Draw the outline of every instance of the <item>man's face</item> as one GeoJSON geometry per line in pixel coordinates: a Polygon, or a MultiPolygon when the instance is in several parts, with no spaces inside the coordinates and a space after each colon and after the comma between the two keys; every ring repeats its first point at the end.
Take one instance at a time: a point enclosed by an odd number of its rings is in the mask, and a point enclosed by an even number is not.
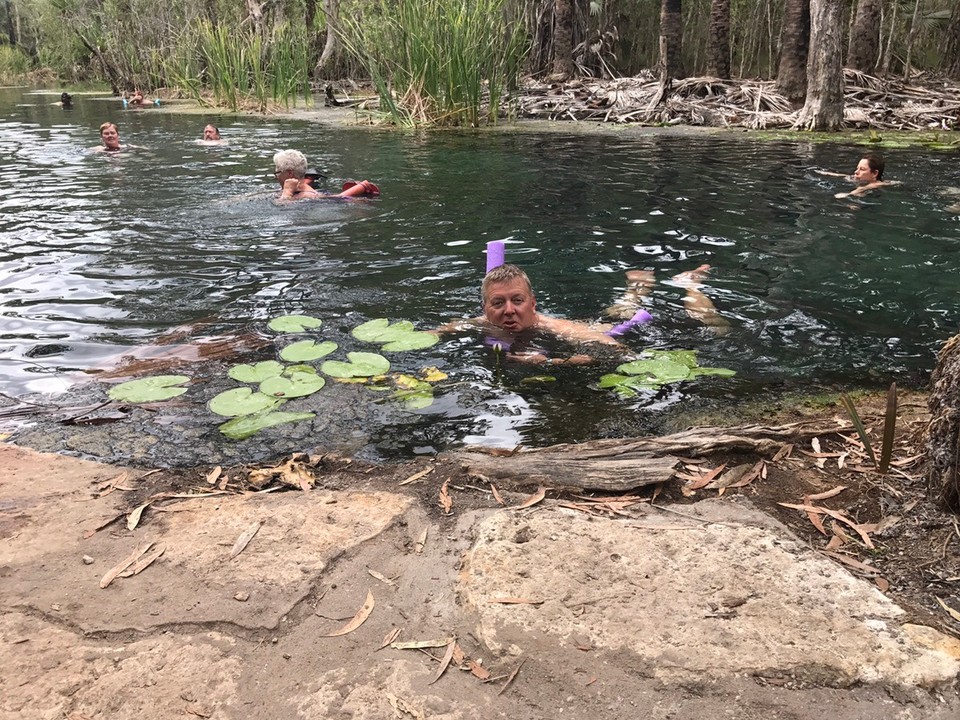
{"type": "Polygon", "coordinates": [[[219,140],[220,138],[219,134],[215,127],[211,125],[207,125],[204,129],[203,134],[203,140],[219,140]]]}
{"type": "Polygon", "coordinates": [[[536,301],[533,294],[522,279],[517,278],[513,280],[504,282],[491,284],[488,288],[487,296],[484,303],[484,315],[491,324],[512,333],[517,333],[532,328],[536,323],[536,301]]]}
{"type": "Polygon", "coordinates": [[[118,132],[115,126],[110,125],[101,131],[101,138],[105,147],[115,149],[120,145],[118,132]]]}
{"type": "Polygon", "coordinates": [[[877,180],[877,170],[871,170],[868,159],[861,159],[858,164],[854,174],[854,180],[859,184],[868,184],[877,180]]]}

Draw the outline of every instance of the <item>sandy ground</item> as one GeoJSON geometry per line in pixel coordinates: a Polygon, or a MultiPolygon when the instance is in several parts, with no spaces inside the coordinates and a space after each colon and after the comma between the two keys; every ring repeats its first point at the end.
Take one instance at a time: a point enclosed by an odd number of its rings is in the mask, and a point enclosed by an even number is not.
{"type": "Polygon", "coordinates": [[[960,638],[924,623],[866,578],[855,577],[739,492],[688,503],[641,503],[620,515],[574,510],[558,495],[519,509],[529,493],[501,491],[507,510],[451,466],[403,485],[420,467],[361,468],[348,463],[331,466],[309,490],[220,491],[199,473],[180,475],[181,488],[160,473],[106,465],[4,445],[0,447],[0,651],[0,717],[7,718],[478,718],[821,718],[956,718],[959,711],[960,638]],[[435,503],[443,476],[450,514],[435,503]],[[136,574],[116,574],[125,561],[136,574]]]}

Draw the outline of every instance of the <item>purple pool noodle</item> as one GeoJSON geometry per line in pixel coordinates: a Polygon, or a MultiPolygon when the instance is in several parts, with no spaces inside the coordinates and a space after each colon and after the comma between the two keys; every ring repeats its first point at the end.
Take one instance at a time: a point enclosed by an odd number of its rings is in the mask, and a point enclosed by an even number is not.
{"type": "Polygon", "coordinates": [[[490,336],[489,335],[484,338],[484,343],[495,349],[504,352],[509,352],[511,346],[511,342],[507,340],[490,336]]]}
{"type": "Polygon", "coordinates": [[[491,241],[487,243],[486,273],[488,273],[495,268],[504,264],[505,250],[505,245],[503,241],[491,241]]]}
{"type": "Polygon", "coordinates": [[[644,309],[639,309],[632,318],[618,325],[606,332],[607,336],[618,337],[623,335],[634,327],[644,324],[652,320],[652,315],[644,309]]]}

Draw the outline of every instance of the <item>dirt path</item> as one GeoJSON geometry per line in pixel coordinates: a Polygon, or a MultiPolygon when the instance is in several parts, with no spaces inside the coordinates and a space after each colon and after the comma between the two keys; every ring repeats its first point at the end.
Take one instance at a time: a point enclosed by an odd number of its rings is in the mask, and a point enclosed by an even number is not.
{"type": "MultiPolygon", "coordinates": [[[[0,653],[0,718],[18,718],[469,718],[566,716],[576,718],[820,718],[826,710],[840,718],[955,718],[960,708],[955,682],[960,672],[960,639],[921,622],[916,609],[900,607],[870,579],[856,578],[758,507],[764,500],[734,491],[691,504],[667,501],[604,505],[589,513],[575,507],[578,499],[549,494],[526,509],[502,509],[489,490],[438,460],[432,472],[404,485],[422,466],[362,467],[355,463],[325,461],[310,491],[235,492],[232,469],[224,495],[197,470],[172,475],[120,468],[0,445],[0,653]],[[135,575],[105,580],[122,559],[149,560],[161,547],[164,552],[135,575]],[[201,498],[155,497],[189,490],[209,495],[201,498]],[[133,529],[129,512],[152,498],[133,529]],[[410,649],[396,643],[433,640],[430,648],[410,649]],[[449,516],[436,502],[450,502],[449,516]]],[[[521,489],[500,492],[508,507],[538,500],[521,489]]]]}

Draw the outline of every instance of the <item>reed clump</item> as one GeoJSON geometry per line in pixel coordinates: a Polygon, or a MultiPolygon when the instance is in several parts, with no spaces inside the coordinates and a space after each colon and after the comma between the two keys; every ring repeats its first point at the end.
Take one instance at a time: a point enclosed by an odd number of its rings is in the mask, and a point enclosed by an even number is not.
{"type": "Polygon", "coordinates": [[[381,0],[358,6],[354,14],[342,18],[341,37],[344,46],[367,70],[380,98],[381,110],[397,125],[477,126],[496,123],[499,115],[509,113],[510,92],[517,87],[527,48],[520,7],[514,0],[381,0]]]}

